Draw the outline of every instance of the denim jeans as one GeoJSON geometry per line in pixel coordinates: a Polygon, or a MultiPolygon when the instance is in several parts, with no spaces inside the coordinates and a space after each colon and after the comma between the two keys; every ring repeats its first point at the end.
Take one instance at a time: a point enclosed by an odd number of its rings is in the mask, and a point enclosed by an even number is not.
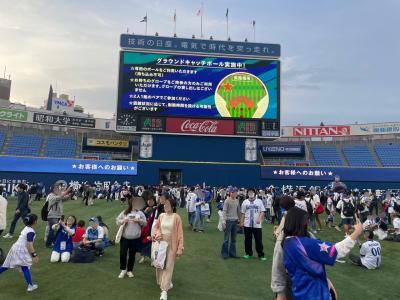
{"type": "Polygon", "coordinates": [[[189,225],[193,226],[195,218],[195,212],[188,212],[188,221],[189,225]]]}
{"type": "Polygon", "coordinates": [[[238,221],[236,220],[227,220],[225,229],[224,234],[224,240],[221,251],[221,256],[225,258],[230,257],[236,257],[236,245],[237,227],[238,221]]]}
{"type": "Polygon", "coordinates": [[[313,231],[316,231],[316,218],[314,214],[310,216],[309,217],[309,225],[313,231]]]}
{"type": "Polygon", "coordinates": [[[195,215],[194,223],[193,226],[194,230],[203,230],[204,228],[204,215],[201,214],[201,210],[196,210],[195,215]]]}

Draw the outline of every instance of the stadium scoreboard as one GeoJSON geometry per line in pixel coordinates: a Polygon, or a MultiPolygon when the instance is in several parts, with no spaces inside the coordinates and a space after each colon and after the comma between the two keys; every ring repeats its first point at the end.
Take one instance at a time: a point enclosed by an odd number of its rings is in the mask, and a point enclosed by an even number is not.
{"type": "Polygon", "coordinates": [[[131,35],[123,34],[121,38],[121,46],[119,66],[119,79],[117,109],[117,131],[135,133],[180,134],[226,136],[245,136],[269,138],[280,137],[280,46],[275,44],[241,43],[237,42],[173,38],[131,35]]]}

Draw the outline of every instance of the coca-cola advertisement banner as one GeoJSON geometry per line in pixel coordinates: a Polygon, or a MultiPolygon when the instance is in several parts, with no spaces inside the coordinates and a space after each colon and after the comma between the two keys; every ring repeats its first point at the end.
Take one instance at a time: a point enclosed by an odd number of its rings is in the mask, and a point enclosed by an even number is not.
{"type": "Polygon", "coordinates": [[[167,118],[166,127],[166,131],[169,133],[194,134],[199,135],[234,135],[234,120],[226,120],[204,119],[175,118],[167,118]]]}

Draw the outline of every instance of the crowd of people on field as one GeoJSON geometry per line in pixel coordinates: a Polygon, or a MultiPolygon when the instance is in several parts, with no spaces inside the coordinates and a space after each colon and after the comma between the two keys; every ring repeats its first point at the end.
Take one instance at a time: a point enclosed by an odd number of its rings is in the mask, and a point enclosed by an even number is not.
{"type": "MultiPolygon", "coordinates": [[[[317,187],[286,189],[271,186],[267,188],[252,188],[193,186],[166,186],[120,185],[116,183],[110,187],[109,193],[96,193],[94,185],[86,184],[77,192],[64,181],[56,181],[46,195],[35,196],[38,191],[21,182],[16,188],[17,205],[8,233],[3,237],[12,239],[19,219],[26,225],[9,251],[0,269],[0,274],[11,268],[21,269],[28,285],[28,291],[34,291],[38,286],[33,284],[29,269],[33,263],[39,262],[34,248],[35,230],[39,217],[31,212],[30,203],[46,196],[40,217],[46,224],[44,244],[51,249],[50,263],[91,262],[105,254],[107,247],[118,244],[120,257],[118,278],[134,278],[135,254],[140,253],[139,264],[148,260],[156,269],[156,281],[160,288],[160,300],[167,299],[168,291],[173,287],[172,280],[175,261],[183,254],[184,240],[182,220],[176,212],[179,207],[187,211],[188,230],[198,234],[205,233],[205,222],[210,222],[213,211],[217,209],[218,221],[217,227],[223,234],[220,255],[224,260],[242,258],[248,260],[253,258],[253,239],[258,259],[262,262],[267,260],[264,250],[262,230],[263,224],[273,224],[276,243],[273,254],[271,287],[277,299],[335,299],[336,291],[327,277],[324,266],[343,261],[355,244],[360,246],[360,255],[350,254],[349,259],[355,265],[368,269],[375,269],[380,267],[382,249],[379,240],[400,241],[400,193],[387,192],[378,194],[373,190],[351,190],[337,177],[329,187],[321,188],[317,187]],[[109,227],[103,221],[101,216],[93,216],[86,220],[79,220],[73,215],[64,214],[64,201],[77,200],[79,196],[86,205],[94,205],[96,200],[119,201],[125,205],[115,220],[118,229],[115,238],[110,236],[109,227]],[[346,234],[341,242],[333,243],[317,239],[318,232],[333,228],[346,234]],[[244,234],[244,254],[239,256],[236,250],[237,234],[244,234]],[[365,242],[359,241],[362,234],[365,242]]],[[[0,235],[6,228],[7,197],[0,196],[0,235]]],[[[0,185],[0,195],[4,194],[0,185]]]]}

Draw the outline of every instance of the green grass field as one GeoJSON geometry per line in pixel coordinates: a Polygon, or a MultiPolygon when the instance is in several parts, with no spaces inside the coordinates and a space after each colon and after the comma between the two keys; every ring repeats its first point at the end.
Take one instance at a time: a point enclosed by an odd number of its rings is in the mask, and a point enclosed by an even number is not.
{"type": "MultiPolygon", "coordinates": [[[[44,235],[45,223],[40,221],[36,228],[37,235],[35,246],[40,258],[39,264],[32,267],[33,281],[39,284],[39,289],[31,293],[26,293],[26,285],[22,275],[14,270],[10,270],[0,275],[0,299],[8,300],[21,299],[82,299],[86,298],[97,299],[159,299],[159,289],[155,282],[155,270],[147,264],[134,264],[135,279],[118,279],[119,269],[119,245],[107,248],[105,256],[90,264],[50,264],[49,260],[51,250],[44,247],[44,235]]],[[[196,233],[187,230],[186,212],[182,209],[180,213],[184,220],[185,250],[183,257],[176,263],[173,281],[175,286],[169,293],[169,299],[177,300],[202,299],[212,300],[259,299],[272,299],[273,295],[270,289],[271,261],[273,248],[272,225],[264,225],[263,231],[265,252],[269,261],[263,262],[256,259],[250,260],[221,260],[219,253],[224,235],[216,229],[217,221],[215,213],[211,223],[206,223],[206,234],[196,233]]],[[[382,242],[383,261],[380,269],[371,271],[352,266],[349,262],[328,267],[328,273],[338,292],[340,299],[400,299],[399,278],[400,266],[400,244],[386,242],[382,242]]],[[[85,207],[81,201],[70,201],[65,204],[65,215],[72,214],[79,219],[88,220],[89,216],[100,215],[111,228],[111,235],[114,236],[116,231],[115,218],[124,207],[119,202],[107,203],[102,199],[91,207],[85,207]]],[[[326,229],[318,237],[334,242],[343,239],[343,234],[333,229],[326,229]]],[[[0,239],[0,247],[8,250],[22,228],[22,222],[19,222],[13,240],[0,239]]],[[[11,221],[16,204],[14,199],[10,199],[8,209],[8,227],[11,221]]],[[[238,235],[238,254],[243,255],[244,235],[238,235]]],[[[43,201],[32,205],[33,212],[39,215],[43,201]]]]}

